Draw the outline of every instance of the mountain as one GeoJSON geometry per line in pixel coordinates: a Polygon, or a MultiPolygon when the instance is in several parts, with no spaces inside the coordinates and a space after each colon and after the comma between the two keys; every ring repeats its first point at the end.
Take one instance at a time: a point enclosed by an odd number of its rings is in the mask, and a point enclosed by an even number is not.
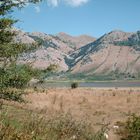
{"type": "Polygon", "coordinates": [[[59,71],[65,71],[69,70],[69,64],[66,63],[66,59],[71,59],[69,55],[75,51],[75,42],[77,43],[77,47],[79,45],[80,48],[80,44],[82,42],[85,44],[86,42],[89,43],[91,38],[91,40],[95,40],[94,38],[85,36],[84,38],[84,35],[77,37],[73,37],[74,41],[71,40],[71,43],[63,40],[59,37],[56,35],[52,35],[38,32],[28,33],[22,32],[24,31],[17,30],[17,37],[14,39],[18,42],[26,43],[28,44],[37,42],[41,42],[41,46],[31,53],[23,54],[22,57],[19,58],[18,63],[32,63],[32,66],[36,68],[43,69],[47,68],[50,64],[54,64],[58,65],[59,69],[59,71]],[[80,42],[80,40],[84,40],[82,41],[80,42]],[[78,40],[80,43],[78,44],[78,40]],[[86,40],[87,38],[87,42],[86,40]]]}
{"type": "Polygon", "coordinates": [[[122,75],[125,77],[134,77],[139,75],[140,69],[140,32],[134,33],[128,33],[121,31],[113,31],[107,34],[106,34],[94,42],[83,47],[78,50],[72,54],[72,55],[74,59],[73,64],[71,69],[73,74],[74,73],[85,73],[88,75],[109,75],[111,74],[122,75]]]}
{"type": "Polygon", "coordinates": [[[33,67],[40,68],[38,69],[43,69],[47,68],[51,64],[55,64],[59,66],[59,71],[68,72],[73,75],[85,75],[85,77],[93,77],[98,75],[101,76],[108,76],[116,78],[136,78],[140,77],[140,31],[134,33],[130,33],[117,30],[110,32],[97,39],[86,35],[83,35],[76,37],[71,36],[65,33],[60,33],[56,35],[52,35],[43,33],[36,32],[32,33],[25,33],[19,30],[16,40],[25,43],[33,43],[39,41],[41,42],[41,46],[31,53],[23,54],[23,56],[19,58],[19,63],[28,63],[32,62],[33,67]]]}
{"type": "Polygon", "coordinates": [[[81,35],[76,37],[68,35],[68,34],[61,32],[62,33],[58,33],[56,36],[61,39],[64,43],[67,43],[70,47],[75,49],[75,50],[80,48],[81,47],[86,45],[96,40],[97,39],[87,35],[81,35]]]}

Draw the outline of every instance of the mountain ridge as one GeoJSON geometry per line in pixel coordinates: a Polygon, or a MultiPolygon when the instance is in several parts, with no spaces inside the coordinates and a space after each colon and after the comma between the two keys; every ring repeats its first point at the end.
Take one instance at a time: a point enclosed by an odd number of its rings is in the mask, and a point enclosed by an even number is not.
{"type": "Polygon", "coordinates": [[[83,35],[76,37],[74,37],[65,33],[61,33],[54,35],[47,34],[43,33],[21,33],[18,35],[18,39],[25,43],[25,39],[27,39],[27,43],[32,42],[36,42],[38,38],[43,42],[42,46],[36,50],[36,52],[27,55],[31,58],[27,61],[32,61],[33,57],[36,57],[36,62],[32,66],[40,69],[44,69],[51,64],[55,64],[59,66],[59,71],[69,72],[73,74],[79,73],[89,75],[106,75],[113,74],[117,75],[121,74],[125,77],[139,77],[140,69],[140,31],[133,33],[126,32],[115,30],[103,35],[100,38],[96,39],[95,38],[83,35]]]}

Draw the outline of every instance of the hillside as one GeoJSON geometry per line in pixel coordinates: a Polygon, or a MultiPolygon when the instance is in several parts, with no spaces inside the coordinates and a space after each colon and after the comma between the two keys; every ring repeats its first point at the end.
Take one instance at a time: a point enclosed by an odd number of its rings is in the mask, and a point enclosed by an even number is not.
{"type": "Polygon", "coordinates": [[[86,75],[108,75],[112,74],[117,76],[120,75],[126,77],[137,77],[139,76],[140,68],[140,54],[139,47],[140,49],[139,42],[140,39],[139,32],[135,33],[127,33],[120,31],[114,31],[107,34],[106,34],[94,42],[83,47],[78,50],[72,54],[73,57],[75,61],[74,62],[71,69],[73,74],[74,73],[86,73],[86,75]]]}
{"type": "Polygon", "coordinates": [[[61,32],[62,33],[58,33],[56,36],[61,39],[61,40],[67,44],[71,47],[75,49],[75,50],[80,48],[81,47],[86,45],[90,43],[95,41],[97,39],[87,35],[83,35],[77,36],[76,37],[68,35],[68,34],[61,32]]]}
{"type": "Polygon", "coordinates": [[[103,76],[101,75],[113,77],[116,79],[120,77],[122,78],[138,78],[140,75],[140,31],[133,33],[129,33],[121,31],[116,30],[111,32],[104,35],[96,40],[92,37],[84,35],[78,37],[74,37],[69,35],[65,33],[60,33],[56,35],[52,35],[43,33],[36,32],[32,33],[24,33],[20,30],[16,40],[26,43],[32,43],[38,41],[40,41],[42,45],[37,49],[34,52],[25,54],[23,57],[19,58],[19,62],[26,63],[33,62],[33,67],[40,68],[38,69],[43,69],[47,68],[50,64],[54,64],[58,65],[59,71],[67,72],[68,70],[69,74],[75,75],[79,74],[91,77],[96,75],[103,76]]]}
{"type": "Polygon", "coordinates": [[[41,42],[41,46],[37,49],[34,52],[25,54],[21,57],[20,57],[18,62],[21,63],[32,63],[35,68],[43,69],[47,68],[50,64],[54,64],[58,65],[59,72],[60,71],[67,71],[69,68],[69,64],[66,63],[66,59],[72,59],[68,56],[75,51],[75,42],[80,46],[78,43],[79,40],[83,40],[79,43],[84,42],[84,44],[83,45],[88,43],[90,42],[89,38],[93,40],[94,40],[94,38],[85,36],[73,37],[73,40],[72,40],[68,42],[63,40],[57,36],[43,33],[37,32],[29,33],[25,33],[19,30],[17,30],[17,36],[15,40],[19,42],[25,43],[29,44],[30,43],[38,42],[36,41],[41,42]],[[86,40],[87,38],[87,42],[86,40]]]}

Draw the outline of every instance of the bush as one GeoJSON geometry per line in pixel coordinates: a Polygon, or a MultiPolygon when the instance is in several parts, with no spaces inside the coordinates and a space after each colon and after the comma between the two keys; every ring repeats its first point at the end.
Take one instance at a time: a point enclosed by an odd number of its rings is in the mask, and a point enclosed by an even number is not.
{"type": "Polygon", "coordinates": [[[20,88],[25,87],[27,84],[31,79],[31,78],[36,76],[40,74],[39,73],[38,70],[36,70],[27,65],[19,65],[15,66],[12,66],[7,69],[4,74],[3,83],[3,84],[5,87],[20,88]]]}
{"type": "Polygon", "coordinates": [[[20,102],[24,102],[24,98],[23,100],[22,96],[24,93],[24,91],[20,90],[9,89],[5,90],[5,92],[1,93],[0,94],[0,99],[10,100],[20,102]]]}
{"type": "Polygon", "coordinates": [[[120,129],[119,129],[117,133],[121,138],[121,140],[140,140],[140,116],[136,116],[134,113],[133,115],[131,115],[125,123],[121,123],[120,129]]]}
{"type": "Polygon", "coordinates": [[[78,83],[77,82],[73,82],[72,84],[71,82],[71,88],[73,89],[78,88],[78,83]]]}
{"type": "Polygon", "coordinates": [[[30,66],[26,65],[16,65],[12,66],[9,66],[9,68],[5,70],[4,69],[0,69],[0,80],[1,78],[0,85],[0,99],[11,100],[15,101],[19,101],[21,102],[22,100],[21,95],[25,92],[21,91],[24,90],[21,88],[25,88],[27,84],[31,79],[31,78],[36,76],[39,75],[39,71],[31,68],[30,66]],[[13,88],[19,89],[17,90],[13,90],[13,88]],[[20,90],[21,89],[23,90],[20,90]]]}
{"type": "Polygon", "coordinates": [[[82,122],[79,122],[75,120],[68,114],[51,117],[51,119],[47,119],[33,113],[26,117],[26,118],[18,120],[20,118],[12,118],[6,113],[4,113],[0,115],[0,139],[3,140],[17,140],[15,139],[22,140],[105,140],[105,138],[102,130],[97,133],[94,132],[90,125],[88,125],[82,122]]]}

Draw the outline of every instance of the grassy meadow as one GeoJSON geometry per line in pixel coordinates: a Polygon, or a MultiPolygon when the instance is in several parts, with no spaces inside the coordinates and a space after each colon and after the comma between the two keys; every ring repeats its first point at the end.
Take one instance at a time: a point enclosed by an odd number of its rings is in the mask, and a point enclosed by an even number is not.
{"type": "Polygon", "coordinates": [[[39,89],[26,89],[25,92],[27,93],[22,95],[24,102],[19,103],[19,102],[4,100],[0,100],[1,105],[0,110],[0,140],[13,140],[17,139],[22,140],[73,140],[71,139],[80,140],[107,140],[104,134],[108,134],[110,140],[120,140],[120,136],[115,134],[113,126],[120,122],[125,122],[130,115],[134,113],[138,115],[140,114],[140,88],[121,88],[117,89],[113,88],[102,88],[98,89],[94,88],[79,88],[73,89],[67,88],[61,89],[52,89],[45,90],[39,89]]]}

